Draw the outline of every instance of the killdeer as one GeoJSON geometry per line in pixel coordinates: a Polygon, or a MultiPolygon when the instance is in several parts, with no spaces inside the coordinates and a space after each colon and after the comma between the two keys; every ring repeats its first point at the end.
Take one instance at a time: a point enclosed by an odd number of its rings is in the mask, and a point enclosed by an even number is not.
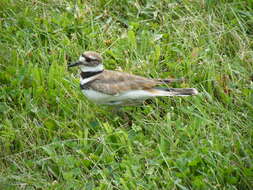
{"type": "Polygon", "coordinates": [[[82,54],[77,62],[67,65],[70,67],[79,66],[81,71],[80,86],[83,92],[87,98],[99,104],[116,105],[130,105],[142,102],[147,99],[160,96],[184,96],[195,95],[199,92],[194,88],[168,88],[156,87],[160,85],[177,81],[179,79],[151,79],[122,72],[113,71],[109,70],[105,70],[102,63],[102,59],[101,55],[95,52],[91,51],[87,51],[82,54]]]}

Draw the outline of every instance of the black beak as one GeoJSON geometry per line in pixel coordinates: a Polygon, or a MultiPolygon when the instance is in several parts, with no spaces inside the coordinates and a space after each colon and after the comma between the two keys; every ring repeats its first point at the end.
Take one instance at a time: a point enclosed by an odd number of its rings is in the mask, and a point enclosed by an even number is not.
{"type": "Polygon", "coordinates": [[[68,66],[68,68],[78,66],[82,64],[82,62],[78,61],[74,63],[69,63],[68,66]]]}

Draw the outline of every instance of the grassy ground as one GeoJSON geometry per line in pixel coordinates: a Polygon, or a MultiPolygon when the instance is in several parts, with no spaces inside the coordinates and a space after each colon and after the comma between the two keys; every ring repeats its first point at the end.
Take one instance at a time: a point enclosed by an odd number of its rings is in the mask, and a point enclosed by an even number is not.
{"type": "Polygon", "coordinates": [[[0,189],[183,189],[253,189],[253,148],[252,144],[253,132],[253,99],[252,95],[253,83],[253,4],[251,0],[218,1],[202,0],[191,1],[187,0],[176,1],[170,0],[117,0],[74,1],[60,0],[0,0],[0,189]],[[94,50],[103,53],[105,66],[110,69],[122,70],[149,77],[184,77],[188,80],[182,84],[175,84],[175,87],[195,87],[202,93],[198,96],[183,98],[159,98],[144,107],[127,107],[119,114],[108,107],[95,105],[87,100],[80,91],[78,73],[76,69],[68,71],[66,66],[69,61],[75,61],[84,50],[94,50]]]}

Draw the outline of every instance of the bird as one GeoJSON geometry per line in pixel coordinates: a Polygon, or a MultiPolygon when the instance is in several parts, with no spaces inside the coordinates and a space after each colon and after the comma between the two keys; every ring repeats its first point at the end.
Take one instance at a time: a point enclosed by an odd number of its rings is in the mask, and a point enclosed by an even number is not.
{"type": "Polygon", "coordinates": [[[80,76],[80,87],[83,93],[87,98],[95,103],[99,104],[112,105],[134,105],[139,104],[150,98],[165,96],[184,96],[197,95],[198,93],[197,89],[193,88],[175,88],[161,87],[161,85],[167,84],[173,82],[180,81],[180,79],[153,79],[131,74],[124,72],[115,71],[111,70],[106,70],[103,65],[103,61],[102,56],[98,53],[94,51],[85,51],[79,58],[79,60],[73,63],[68,63],[68,68],[73,67],[79,66],[81,71],[80,76]]]}

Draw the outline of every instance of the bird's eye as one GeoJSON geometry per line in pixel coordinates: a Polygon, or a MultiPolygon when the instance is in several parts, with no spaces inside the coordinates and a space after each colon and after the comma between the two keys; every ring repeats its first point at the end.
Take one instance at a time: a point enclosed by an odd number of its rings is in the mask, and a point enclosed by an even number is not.
{"type": "Polygon", "coordinates": [[[91,58],[87,57],[85,57],[85,59],[87,62],[91,62],[93,60],[91,58]]]}

